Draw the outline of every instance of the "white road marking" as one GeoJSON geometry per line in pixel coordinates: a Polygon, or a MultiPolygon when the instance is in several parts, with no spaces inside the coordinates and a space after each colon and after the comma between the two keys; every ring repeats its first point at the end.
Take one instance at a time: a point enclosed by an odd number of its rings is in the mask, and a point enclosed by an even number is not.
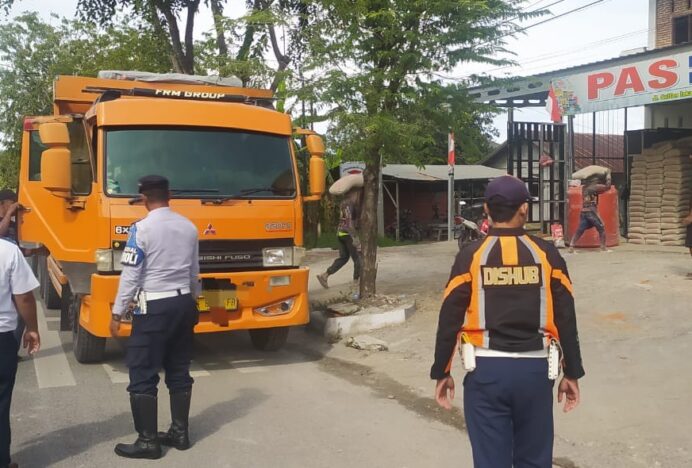
{"type": "MultiPolygon", "coordinates": [[[[127,367],[122,360],[102,364],[103,367],[111,382],[117,384],[129,383],[129,375],[127,367]]],[[[210,376],[210,373],[194,361],[191,362],[190,375],[194,378],[205,377],[210,376]]],[[[163,381],[163,373],[162,371],[161,376],[163,381]]]]}
{"type": "Polygon", "coordinates": [[[45,315],[45,309],[42,303],[37,300],[37,309],[38,327],[41,340],[41,346],[42,350],[35,356],[33,360],[39,388],[50,388],[70,386],[75,386],[76,382],[73,374],[63,349],[58,331],[48,331],[47,322],[45,315]]]}
{"type": "Polygon", "coordinates": [[[194,378],[210,376],[210,373],[195,361],[193,360],[191,363],[190,371],[190,375],[194,378]]]}
{"type": "Polygon", "coordinates": [[[267,368],[262,366],[263,359],[248,359],[244,360],[233,360],[227,361],[234,367],[231,369],[243,374],[247,374],[260,373],[267,372],[267,368]],[[251,365],[253,364],[259,364],[257,365],[251,365]]]}
{"type": "Polygon", "coordinates": [[[117,384],[129,383],[129,375],[128,370],[122,360],[112,362],[104,363],[103,362],[102,366],[109,378],[112,383],[117,384]]]}

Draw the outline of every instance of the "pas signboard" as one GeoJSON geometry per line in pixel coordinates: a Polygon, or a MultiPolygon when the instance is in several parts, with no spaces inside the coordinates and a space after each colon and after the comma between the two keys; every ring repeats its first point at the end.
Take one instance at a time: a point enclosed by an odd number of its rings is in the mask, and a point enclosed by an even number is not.
{"type": "Polygon", "coordinates": [[[565,116],[619,108],[632,107],[692,98],[692,53],[688,51],[668,56],[643,60],[550,80],[561,112],[565,116]]]}

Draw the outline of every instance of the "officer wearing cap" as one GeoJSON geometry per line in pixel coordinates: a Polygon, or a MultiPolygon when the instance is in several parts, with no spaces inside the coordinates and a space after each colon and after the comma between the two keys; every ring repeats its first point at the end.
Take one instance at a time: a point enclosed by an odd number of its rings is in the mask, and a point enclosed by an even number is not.
{"type": "Polygon", "coordinates": [[[199,316],[196,301],[199,291],[198,235],[196,227],[187,219],[169,209],[169,182],[164,177],[152,175],[139,179],[141,199],[149,212],[147,217],[131,225],[127,243],[122,255],[123,269],[112,316],[111,333],[117,337],[123,316],[132,309],[132,332],[128,342],[126,358],[130,381],[128,389],[135,428],[139,438],[132,444],[118,444],[114,450],[120,457],[158,459],[162,456],[161,444],[183,450],[189,449],[188,420],[193,380],[189,374],[194,328],[199,316]],[[157,387],[160,369],[165,369],[165,382],[169,390],[172,423],[167,433],[157,433],[157,387]]]}
{"type": "Polygon", "coordinates": [[[579,403],[578,379],[584,375],[579,344],[572,287],[565,263],[554,245],[524,232],[530,196],[524,182],[512,176],[502,176],[490,182],[485,193],[485,210],[494,223],[486,238],[472,243],[459,253],[453,266],[440,312],[431,378],[437,381],[436,400],[440,406],[450,409],[456,385],[450,373],[452,361],[458,342],[462,343],[462,364],[467,373],[464,379],[464,411],[476,468],[521,467],[551,468],[553,443],[553,382],[557,377],[561,361],[564,375],[558,386],[558,401],[565,399],[564,412],[572,411],[579,403]],[[557,353],[562,348],[562,361],[557,353]]]}

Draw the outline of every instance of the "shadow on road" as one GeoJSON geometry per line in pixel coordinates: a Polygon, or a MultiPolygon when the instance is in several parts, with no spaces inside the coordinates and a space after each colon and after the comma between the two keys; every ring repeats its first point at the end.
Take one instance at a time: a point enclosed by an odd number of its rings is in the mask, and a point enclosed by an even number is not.
{"type": "MultiPolygon", "coordinates": [[[[133,442],[135,435],[130,412],[124,412],[105,420],[74,425],[41,435],[23,444],[18,452],[13,454],[13,459],[25,467],[44,467],[53,465],[85,452],[105,442],[133,442]]],[[[254,408],[262,404],[268,398],[260,389],[240,389],[236,398],[209,406],[190,418],[190,427],[193,443],[198,443],[218,432],[225,425],[244,417],[254,408]]],[[[159,415],[159,430],[165,430],[169,418],[168,414],[159,415]]],[[[165,393],[161,396],[168,400],[165,393]]],[[[193,397],[193,409],[196,402],[193,397]]],[[[123,401],[123,407],[127,402],[123,401]]],[[[99,459],[95,455],[94,460],[99,459]]],[[[113,454],[108,456],[117,457],[113,454]]]]}

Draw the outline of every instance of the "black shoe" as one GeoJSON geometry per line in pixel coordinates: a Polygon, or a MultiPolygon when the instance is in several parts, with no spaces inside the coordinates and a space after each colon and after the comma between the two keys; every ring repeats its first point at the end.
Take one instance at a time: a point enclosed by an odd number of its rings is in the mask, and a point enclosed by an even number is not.
{"type": "Polygon", "coordinates": [[[191,446],[189,437],[188,424],[191,396],[191,391],[170,393],[171,425],[167,432],[161,432],[157,435],[161,445],[175,448],[179,450],[188,450],[191,446]]]}
{"type": "Polygon", "coordinates": [[[131,406],[135,428],[138,434],[137,440],[132,444],[117,444],[115,448],[115,453],[122,457],[140,459],[157,459],[161,458],[162,454],[161,446],[157,437],[157,397],[143,394],[130,394],[130,398],[131,406]]]}

